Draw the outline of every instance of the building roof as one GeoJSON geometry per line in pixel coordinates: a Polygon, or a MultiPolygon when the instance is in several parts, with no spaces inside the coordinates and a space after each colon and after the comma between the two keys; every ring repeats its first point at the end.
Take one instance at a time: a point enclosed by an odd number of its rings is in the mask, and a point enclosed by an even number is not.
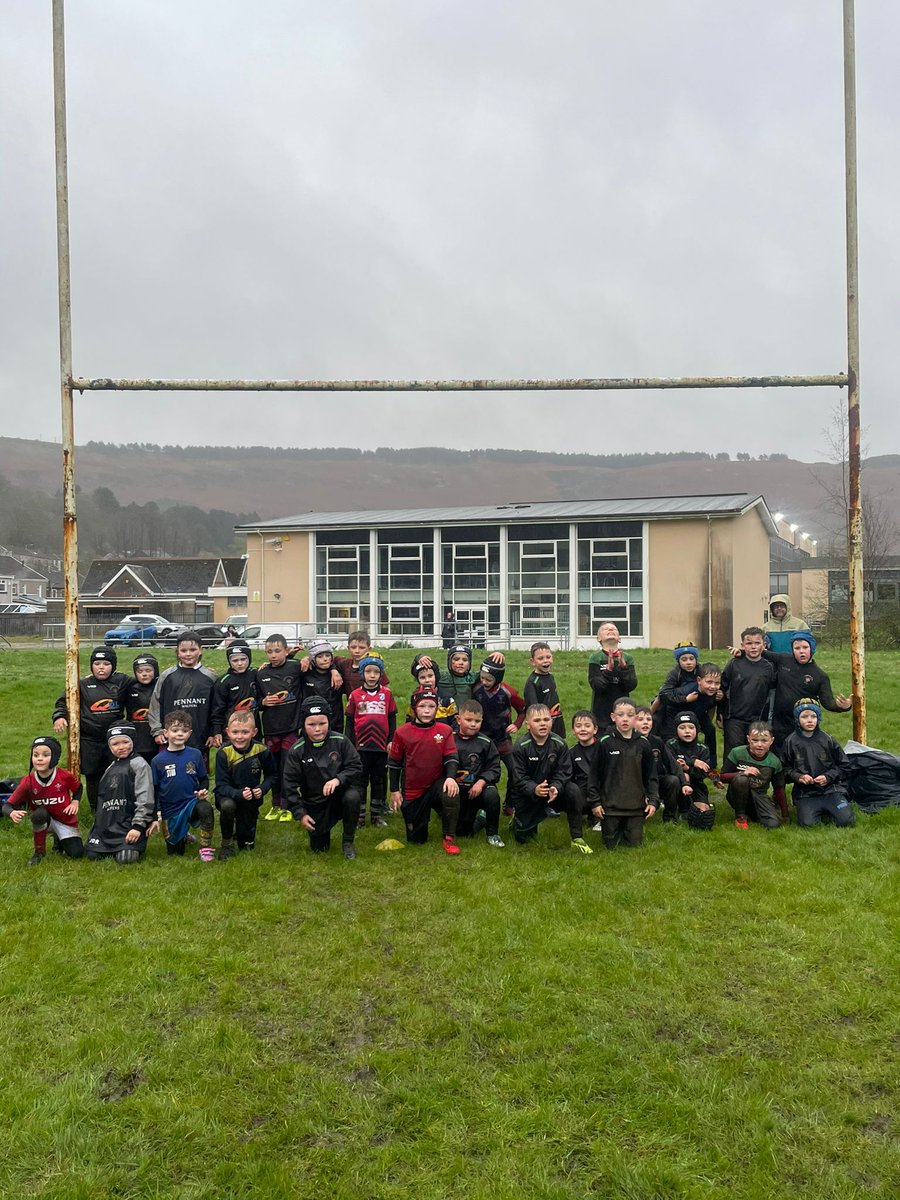
{"type": "Polygon", "coordinates": [[[29,567],[13,556],[6,554],[0,554],[0,577],[4,577],[25,580],[47,581],[47,576],[33,568],[29,567]]]}
{"type": "Polygon", "coordinates": [[[244,564],[242,559],[234,558],[209,557],[205,558],[154,558],[132,559],[118,558],[93,560],[81,589],[83,596],[100,595],[116,576],[124,570],[130,573],[147,589],[148,595],[160,596],[206,596],[209,588],[223,571],[232,586],[237,586],[244,564]]]}
{"type": "Polygon", "coordinates": [[[356,510],[341,512],[307,512],[295,516],[237,526],[237,532],[284,531],[359,526],[376,527],[387,526],[504,523],[518,521],[573,521],[599,519],[612,520],[737,516],[759,505],[760,516],[770,535],[776,535],[775,525],[763,498],[748,493],[667,497],[616,498],[575,501],[514,502],[498,505],[406,509],[356,510]]]}

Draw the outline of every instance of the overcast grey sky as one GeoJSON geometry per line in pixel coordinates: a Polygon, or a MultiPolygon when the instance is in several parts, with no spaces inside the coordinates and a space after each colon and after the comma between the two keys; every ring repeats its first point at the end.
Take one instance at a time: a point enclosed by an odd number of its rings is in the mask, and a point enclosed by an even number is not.
{"type": "MultiPolygon", "coordinates": [[[[69,132],[75,371],[88,376],[471,377],[833,372],[845,367],[841,0],[554,0],[328,0],[68,0],[67,9],[69,132]]],[[[304,444],[498,446],[601,451],[687,448],[817,455],[833,393],[795,392],[315,397],[88,395],[77,403],[76,440],[304,444]]],[[[59,432],[50,0],[5,0],[0,61],[0,221],[4,242],[0,289],[0,397],[5,435],[56,438],[59,432]]],[[[892,372],[900,315],[900,72],[900,7],[895,0],[868,0],[858,5],[863,420],[874,452],[900,451],[900,416],[892,372]]]]}

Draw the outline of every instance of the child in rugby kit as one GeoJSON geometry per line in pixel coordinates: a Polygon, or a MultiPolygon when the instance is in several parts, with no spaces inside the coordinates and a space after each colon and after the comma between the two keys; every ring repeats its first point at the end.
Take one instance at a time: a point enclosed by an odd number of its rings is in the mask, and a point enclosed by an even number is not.
{"type": "MultiPolygon", "coordinates": [[[[447,670],[440,670],[437,680],[437,691],[443,696],[450,696],[457,707],[465,700],[473,698],[473,689],[480,677],[472,671],[472,650],[464,644],[455,644],[450,647],[447,654],[447,670]]],[[[496,666],[504,667],[505,657],[500,651],[490,653],[488,657],[496,666]]],[[[418,655],[421,665],[437,667],[429,655],[418,655]]]]}
{"type": "Polygon", "coordinates": [[[193,730],[190,711],[174,709],[165,717],[166,746],[160,749],[150,765],[155,793],[158,819],[164,823],[167,855],[184,856],[189,827],[200,825],[199,857],[204,864],[215,860],[215,852],[212,846],[214,811],[208,799],[208,772],[200,750],[188,744],[193,730]]]}
{"type": "Polygon", "coordinates": [[[709,751],[710,765],[714,770],[717,766],[717,737],[715,723],[718,703],[724,699],[724,694],[721,690],[721,670],[715,663],[704,663],[697,667],[693,678],[672,689],[662,689],[654,702],[655,725],[660,737],[665,741],[675,736],[675,730],[678,714],[689,711],[694,717],[699,731],[709,751]]]}
{"type": "MultiPolygon", "coordinates": [[[[574,746],[570,747],[570,755],[572,767],[572,779],[566,786],[566,790],[571,793],[571,798],[582,818],[591,811],[589,798],[590,778],[596,749],[598,729],[595,717],[589,710],[579,710],[572,717],[572,731],[576,740],[574,746]]],[[[600,832],[603,823],[598,819],[593,824],[593,832],[600,832]]]]}
{"type": "Polygon", "coordinates": [[[462,701],[457,719],[457,728],[454,735],[459,763],[456,778],[459,788],[459,816],[457,830],[458,836],[473,836],[485,828],[488,844],[496,848],[503,848],[504,844],[499,835],[500,799],[497,787],[501,771],[500,759],[494,741],[481,732],[483,714],[481,706],[476,700],[462,701]]]}
{"type": "Polygon", "coordinates": [[[217,681],[213,689],[210,725],[211,730],[221,743],[231,714],[236,711],[255,713],[257,706],[257,692],[256,671],[251,667],[252,651],[247,644],[238,639],[229,644],[225,651],[228,669],[217,681]]]}
{"type": "Polygon", "coordinates": [[[663,809],[663,823],[677,820],[679,815],[679,799],[683,782],[682,777],[682,769],[678,766],[667,742],[660,736],[653,732],[653,716],[650,706],[638,705],[635,709],[634,727],[636,734],[646,738],[652,750],[657,774],[659,794],[663,809]]]}
{"type": "Polygon", "coordinates": [[[287,642],[282,634],[272,634],[266,640],[264,650],[267,662],[256,669],[257,698],[265,743],[275,759],[277,773],[271,794],[271,807],[264,819],[293,821],[292,814],[283,801],[282,777],[285,757],[297,739],[302,684],[300,664],[289,657],[287,642]]]}
{"type": "Polygon", "coordinates": [[[255,848],[258,814],[265,796],[270,793],[277,777],[277,768],[273,754],[257,738],[256,715],[246,710],[234,710],[229,717],[225,729],[225,740],[215,759],[215,806],[219,813],[221,840],[219,860],[226,861],[238,852],[255,848]]]}
{"type": "Polygon", "coordinates": [[[132,662],[133,678],[127,679],[121,690],[121,698],[124,720],[134,728],[133,740],[134,753],[149,763],[157,752],[159,747],[152,734],[149,719],[149,709],[155,684],[159,676],[158,661],[153,654],[142,651],[132,662]]]}
{"type": "MultiPolygon", "coordinates": [[[[435,691],[438,698],[436,715],[435,719],[447,723],[455,730],[458,707],[453,695],[442,690],[437,684],[437,673],[431,659],[426,655],[417,654],[412,661],[410,672],[415,682],[413,691],[423,688],[435,691]]],[[[414,722],[416,716],[411,702],[406,711],[406,722],[414,722]]]]}
{"type": "Polygon", "coordinates": [[[354,842],[361,802],[361,763],[356,749],[347,737],[331,728],[333,712],[327,699],[311,694],[302,703],[300,736],[287,755],[284,774],[284,795],[292,815],[308,831],[310,848],[313,853],[326,852],[330,847],[331,830],[337,823],[342,823],[342,854],[348,861],[357,858],[354,842]]]}
{"type": "Polygon", "coordinates": [[[524,844],[536,838],[540,823],[550,815],[548,809],[561,810],[567,816],[572,848],[586,855],[593,852],[582,836],[582,816],[580,807],[568,785],[572,778],[571,756],[565,742],[552,733],[553,719],[546,705],[533,705],[526,710],[525,719],[527,734],[516,743],[513,750],[513,795],[514,801],[513,834],[517,843],[524,844]]]}
{"type": "Polygon", "coordinates": [[[333,732],[341,733],[344,726],[343,698],[344,692],[344,684],[339,672],[335,673],[334,660],[334,652],[331,643],[323,639],[315,639],[308,644],[309,664],[308,669],[302,673],[300,683],[303,699],[317,698],[324,700],[329,705],[331,728],[333,732]]]}
{"type": "MultiPolygon", "coordinates": [[[[365,631],[357,630],[348,634],[348,656],[334,655],[333,666],[341,675],[345,695],[349,697],[355,689],[362,686],[362,659],[369,657],[383,658],[380,653],[372,651],[370,635],[365,631]]],[[[387,687],[390,681],[382,660],[382,684],[387,687]]]]}
{"type": "Polygon", "coordinates": [[[492,740],[507,771],[506,794],[506,807],[511,807],[512,795],[513,749],[512,736],[521,728],[525,710],[524,700],[512,686],[503,682],[505,668],[488,658],[482,663],[478,682],[473,687],[472,698],[481,705],[483,713],[482,732],[492,740]]]}
{"type": "Polygon", "coordinates": [[[794,709],[800,699],[813,699],[821,708],[834,712],[847,712],[853,705],[849,696],[834,694],[829,676],[814,660],[817,644],[813,635],[808,629],[790,632],[790,652],[778,653],[766,650],[762,656],[773,663],[776,669],[775,693],[773,711],[773,729],[776,749],[796,730],[794,709]]]}
{"type": "Polygon", "coordinates": [[[397,726],[397,705],[391,692],[384,684],[384,665],[380,657],[368,656],[358,660],[362,684],[352,691],[347,704],[345,733],[359,753],[362,773],[360,786],[361,798],[359,825],[365,825],[366,790],[369,789],[369,809],[371,825],[381,827],[386,826],[387,754],[397,726]]]}
{"type": "Polygon", "coordinates": [[[850,827],[856,822],[853,809],[848,799],[846,785],[847,757],[837,740],[820,728],[821,708],[817,700],[808,697],[799,699],[794,708],[797,727],[785,740],[781,754],[787,779],[793,783],[792,798],[800,827],[809,827],[820,824],[824,815],[839,827],[850,827]]]}
{"type": "Polygon", "coordinates": [[[145,852],[149,833],[153,825],[156,809],[151,769],[146,760],[135,752],[135,727],[128,723],[119,723],[108,730],[109,749],[113,760],[100,781],[97,806],[92,827],[86,841],[86,857],[92,860],[112,858],[122,866],[138,862],[145,852]]]}
{"type": "Polygon", "coordinates": [[[393,811],[401,811],[409,844],[427,843],[429,822],[432,809],[440,815],[442,824],[442,847],[447,854],[456,855],[460,853],[455,838],[459,813],[459,789],[456,779],[459,764],[453,731],[448,724],[436,720],[438,696],[433,689],[419,688],[413,693],[411,702],[415,716],[414,722],[401,725],[395,733],[388,756],[389,784],[393,811]]]}
{"type": "Polygon", "coordinates": [[[637,688],[637,676],[633,658],[621,649],[618,628],[613,622],[602,622],[597,631],[598,651],[591,655],[588,664],[588,682],[592,692],[592,709],[600,730],[605,731],[610,725],[610,713],[615,700],[629,695],[637,688]]]}
{"type": "Polygon", "coordinates": [[[547,706],[553,719],[552,733],[565,740],[566,729],[555,679],[551,673],[553,662],[553,651],[547,642],[539,641],[532,644],[530,651],[530,658],[532,669],[523,689],[523,697],[526,708],[534,704],[542,704],[547,706]]]}
{"type": "Polygon", "coordinates": [[[630,847],[640,847],[643,843],[644,823],[653,816],[659,804],[658,783],[653,753],[647,740],[634,732],[635,706],[626,696],[615,701],[611,711],[612,731],[600,737],[594,758],[591,794],[594,815],[602,820],[602,836],[605,847],[611,851],[623,842],[630,847]]]}
{"type": "Polygon", "coordinates": [[[675,788],[667,789],[667,806],[664,812],[664,820],[683,820],[694,829],[707,830],[712,829],[715,818],[715,807],[709,799],[707,782],[711,769],[709,748],[699,740],[699,730],[696,718],[690,710],[675,715],[675,736],[667,741],[666,746],[674,762],[677,776],[675,788]]]}
{"type": "Polygon", "coordinates": [[[2,815],[9,817],[14,824],[19,824],[28,812],[32,826],[34,851],[27,863],[29,867],[40,865],[45,857],[47,832],[52,832],[55,840],[55,849],[71,858],[80,858],[85,850],[79,833],[78,818],[79,803],[82,793],[81,780],[66,770],[58,767],[61,751],[61,743],[54,737],[40,736],[34,739],[31,746],[30,771],[19,782],[7,801],[2,804],[2,815]]]}
{"type": "Polygon", "coordinates": [[[213,735],[210,728],[213,689],[218,678],[216,671],[201,664],[202,646],[200,637],[195,631],[185,630],[178,637],[176,645],[176,664],[163,670],[158,679],[151,698],[149,717],[152,734],[159,745],[166,745],[168,740],[165,718],[172,712],[187,712],[191,717],[189,745],[201,751],[205,770],[209,760],[209,748],[220,743],[221,738],[213,735]]]}
{"type": "Polygon", "coordinates": [[[724,736],[723,765],[731,750],[745,747],[749,727],[755,722],[765,720],[768,714],[770,691],[775,687],[776,673],[774,665],[762,656],[765,648],[763,630],[758,627],[748,627],[742,631],[740,648],[724,668],[721,679],[721,689],[724,694],[724,736]]]}
{"type": "Polygon", "coordinates": [[[772,752],[774,739],[770,724],[764,721],[753,721],[748,728],[746,744],[730,750],[724,762],[720,778],[727,786],[726,797],[735,813],[735,826],[747,830],[749,817],[754,817],[765,829],[779,828],[788,817],[784,787],[785,781],[782,763],[772,752]],[[773,797],[769,796],[769,786],[773,788],[773,797]]]}
{"type": "MultiPolygon", "coordinates": [[[[79,680],[80,745],[81,749],[80,764],[85,780],[85,788],[91,809],[95,809],[100,778],[111,760],[106,741],[107,729],[122,718],[122,705],[121,692],[128,679],[124,674],[117,671],[117,656],[114,648],[96,647],[90,654],[90,674],[79,680]]],[[[64,733],[68,727],[67,695],[63,693],[57,701],[52,716],[54,733],[64,733]]]]}

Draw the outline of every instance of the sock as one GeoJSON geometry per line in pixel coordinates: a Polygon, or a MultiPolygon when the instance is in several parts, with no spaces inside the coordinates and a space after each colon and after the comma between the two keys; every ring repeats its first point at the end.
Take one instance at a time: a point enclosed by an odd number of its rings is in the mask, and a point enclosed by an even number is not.
{"type": "Polygon", "coordinates": [[[34,830],[33,835],[35,852],[44,855],[46,852],[46,842],[48,830],[46,828],[42,830],[34,830]]]}

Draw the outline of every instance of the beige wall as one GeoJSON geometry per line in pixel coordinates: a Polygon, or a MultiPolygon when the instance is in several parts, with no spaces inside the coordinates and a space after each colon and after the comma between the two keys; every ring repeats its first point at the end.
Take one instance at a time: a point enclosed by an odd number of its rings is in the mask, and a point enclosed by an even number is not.
{"type": "Polygon", "coordinates": [[[824,620],[828,610],[828,571],[824,569],[804,569],[799,576],[801,583],[800,605],[795,600],[792,592],[791,596],[794,614],[800,616],[810,624],[815,620],[824,620]]]}
{"type": "Polygon", "coordinates": [[[690,639],[705,647],[709,640],[709,591],[712,598],[713,647],[721,648],[734,643],[742,628],[761,622],[768,594],[769,564],[769,536],[755,508],[740,517],[705,520],[674,520],[650,522],[648,533],[649,645],[670,646],[681,640],[690,639]]]}
{"type": "Polygon", "coordinates": [[[310,534],[304,531],[283,534],[281,548],[266,543],[266,539],[277,536],[270,532],[262,538],[255,534],[247,535],[247,611],[249,623],[306,622],[312,619],[309,609],[310,534]],[[280,600],[275,599],[276,593],[280,595],[280,600]]]}

